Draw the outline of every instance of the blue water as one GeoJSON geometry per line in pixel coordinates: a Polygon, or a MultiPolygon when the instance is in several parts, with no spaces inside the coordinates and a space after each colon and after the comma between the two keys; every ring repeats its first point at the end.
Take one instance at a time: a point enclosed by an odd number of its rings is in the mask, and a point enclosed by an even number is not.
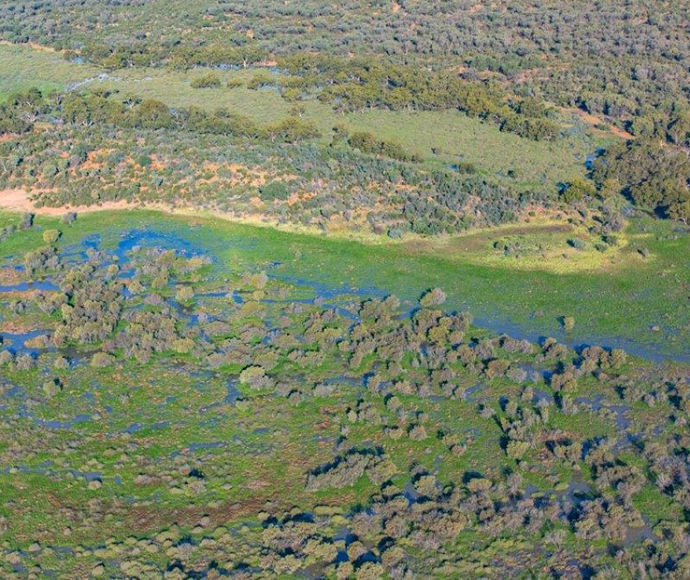
{"type": "MultiPolygon", "coordinates": [[[[355,298],[362,299],[371,297],[381,299],[391,294],[391,290],[375,284],[377,271],[367,265],[365,269],[354,270],[352,275],[368,281],[360,285],[331,285],[317,268],[306,275],[274,270],[279,269],[284,270],[290,267],[275,261],[268,269],[268,277],[310,290],[317,300],[322,300],[327,307],[336,308],[341,315],[356,319],[351,311],[343,309],[355,298]]],[[[196,244],[189,239],[188,234],[162,232],[154,230],[132,230],[125,235],[118,250],[139,245],[167,244],[167,248],[191,255],[207,253],[213,255],[214,249],[229,248],[249,252],[258,249],[259,242],[258,238],[220,238],[196,244]]],[[[469,310],[473,315],[475,325],[498,334],[506,334],[517,339],[525,339],[537,344],[546,337],[542,328],[513,320],[508,315],[481,302],[481,297],[467,297],[462,304],[449,301],[444,306],[449,310],[469,310]]],[[[550,329],[549,334],[568,346],[579,349],[591,344],[597,344],[609,349],[620,348],[631,354],[657,362],[672,360],[690,362],[690,351],[670,354],[664,352],[663,345],[645,343],[619,336],[591,335],[588,340],[580,334],[577,339],[561,330],[550,329]]],[[[415,300],[419,289],[409,288],[411,295],[405,296],[404,291],[397,291],[401,299],[415,300]]],[[[235,301],[241,302],[240,294],[235,294],[235,301]]]]}
{"type": "Polygon", "coordinates": [[[26,282],[13,285],[0,286],[0,293],[27,292],[33,290],[48,292],[55,292],[60,290],[51,280],[42,280],[44,281],[26,282]]]}
{"type": "Polygon", "coordinates": [[[43,351],[52,351],[56,349],[50,345],[44,348],[27,347],[24,343],[39,336],[48,334],[48,331],[41,329],[36,329],[23,333],[18,333],[0,332],[3,342],[3,347],[5,348],[14,354],[28,354],[35,355],[43,351]]]}
{"type": "Polygon", "coordinates": [[[241,394],[238,390],[236,381],[232,380],[226,384],[227,390],[227,394],[225,398],[224,397],[224,402],[233,406],[241,396],[241,394]]]}
{"type": "Polygon", "coordinates": [[[73,419],[66,421],[45,421],[38,419],[34,419],[34,423],[39,426],[51,429],[71,429],[77,425],[91,421],[91,416],[87,414],[78,414],[73,419]]]}
{"type": "Polygon", "coordinates": [[[129,258],[128,253],[137,247],[144,248],[159,248],[163,250],[173,250],[187,258],[204,254],[204,249],[176,233],[153,230],[142,230],[136,229],[130,231],[123,235],[114,253],[119,258],[120,262],[126,262],[129,258]]]}
{"type": "Polygon", "coordinates": [[[192,443],[188,445],[188,450],[191,452],[196,452],[196,451],[212,449],[219,448],[226,446],[227,444],[226,442],[218,441],[216,442],[210,442],[192,443]]]}
{"type": "Polygon", "coordinates": [[[384,298],[391,293],[375,286],[356,287],[343,285],[335,286],[324,282],[286,274],[280,274],[270,273],[269,277],[297,286],[307,287],[314,291],[318,298],[327,299],[331,299],[346,296],[353,296],[371,298],[384,298]]]}

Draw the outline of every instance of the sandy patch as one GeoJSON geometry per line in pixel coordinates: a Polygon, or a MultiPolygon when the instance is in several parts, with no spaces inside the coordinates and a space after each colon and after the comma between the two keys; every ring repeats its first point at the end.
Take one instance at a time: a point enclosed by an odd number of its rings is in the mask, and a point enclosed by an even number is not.
{"type": "Polygon", "coordinates": [[[5,320],[0,327],[0,332],[11,334],[25,334],[37,330],[36,327],[25,323],[20,320],[5,320]]]}
{"type": "Polygon", "coordinates": [[[34,42],[22,43],[15,43],[5,40],[0,41],[0,45],[19,46],[28,46],[33,49],[40,51],[53,53],[57,52],[55,48],[48,46],[39,44],[34,42]]]}
{"type": "Polygon", "coordinates": [[[620,138],[627,140],[635,139],[635,136],[603,119],[579,109],[567,108],[561,108],[564,112],[573,114],[579,118],[579,120],[593,128],[598,125],[603,125],[607,126],[607,130],[602,130],[603,133],[608,133],[620,138]]]}
{"type": "Polygon", "coordinates": [[[29,212],[39,215],[61,216],[68,212],[87,213],[97,211],[140,208],[142,205],[124,200],[116,201],[106,201],[96,205],[82,206],[36,207],[31,199],[31,193],[23,189],[7,189],[5,190],[0,190],[0,209],[12,211],[29,212]]]}

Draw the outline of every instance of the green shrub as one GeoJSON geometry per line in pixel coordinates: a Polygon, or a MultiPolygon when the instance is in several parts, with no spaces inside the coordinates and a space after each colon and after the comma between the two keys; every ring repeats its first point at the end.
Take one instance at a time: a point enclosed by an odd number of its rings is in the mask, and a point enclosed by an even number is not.
{"type": "Polygon", "coordinates": [[[219,76],[212,72],[210,72],[202,76],[191,79],[190,86],[195,89],[212,88],[219,88],[221,85],[221,80],[219,76]]]}
{"type": "Polygon", "coordinates": [[[259,188],[260,197],[264,200],[285,199],[289,196],[289,191],[286,183],[278,181],[273,181],[259,188]]]}
{"type": "Polygon", "coordinates": [[[44,242],[48,244],[54,244],[59,238],[61,234],[60,230],[54,229],[51,229],[44,231],[42,237],[44,242]]]}

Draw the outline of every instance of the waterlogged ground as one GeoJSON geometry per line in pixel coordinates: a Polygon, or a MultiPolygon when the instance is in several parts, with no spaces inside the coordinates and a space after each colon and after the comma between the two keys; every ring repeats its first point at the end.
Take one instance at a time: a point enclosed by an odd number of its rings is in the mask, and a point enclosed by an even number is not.
{"type": "Polygon", "coordinates": [[[562,232],[552,233],[552,227],[500,228],[477,234],[452,238],[440,243],[368,244],[316,236],[294,234],[228,223],[223,220],[167,216],[153,212],[106,212],[81,217],[78,231],[64,232],[72,245],[82,244],[82,237],[91,235],[109,248],[136,242],[137,237],[167,240],[168,246],[208,253],[214,259],[219,271],[240,272],[247,268],[262,268],[271,276],[299,285],[310,298],[350,292],[362,296],[383,296],[394,292],[407,308],[413,308],[420,293],[431,286],[442,286],[448,295],[448,308],[471,311],[478,326],[535,341],[551,336],[573,347],[591,344],[622,349],[650,360],[690,360],[690,238],[682,226],[651,220],[634,220],[619,237],[618,246],[600,253],[593,248],[599,237],[582,235],[581,230],[561,225],[562,232]],[[561,322],[564,316],[574,317],[575,327],[566,332],[561,322]],[[583,242],[585,250],[576,250],[569,245],[575,237],[583,242]],[[520,247],[520,252],[508,253],[504,248],[520,247]],[[130,243],[121,237],[130,236],[130,243]]]}
{"type": "MultiPolygon", "coordinates": [[[[477,321],[456,309],[469,303],[485,304],[489,297],[460,298],[459,285],[425,294],[443,272],[440,264],[405,254],[393,275],[386,247],[365,252],[354,243],[330,241],[196,219],[113,213],[79,217],[73,226],[42,219],[26,229],[5,230],[0,243],[0,490],[0,565],[3,577],[265,577],[493,577],[526,574],[578,577],[614,569],[617,577],[633,577],[641,568],[682,578],[689,569],[684,513],[688,504],[687,428],[690,370],[682,364],[631,359],[623,351],[592,348],[578,353],[555,341],[531,343],[484,330],[484,321],[503,321],[500,309],[477,321]],[[63,234],[56,243],[43,241],[51,227],[63,234]]],[[[464,277],[463,283],[474,291],[481,285],[464,277]]],[[[6,223],[20,224],[19,216],[6,216],[6,223]]]]}

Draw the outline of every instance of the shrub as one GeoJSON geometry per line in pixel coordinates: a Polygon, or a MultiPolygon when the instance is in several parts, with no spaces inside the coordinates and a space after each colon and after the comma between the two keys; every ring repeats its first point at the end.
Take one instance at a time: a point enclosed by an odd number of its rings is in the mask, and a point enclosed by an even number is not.
{"type": "Polygon", "coordinates": [[[60,230],[54,229],[44,230],[42,237],[43,241],[48,244],[54,244],[60,238],[61,234],[60,230]]]}
{"type": "Polygon", "coordinates": [[[354,132],[347,141],[351,147],[358,149],[364,153],[380,155],[401,161],[420,161],[419,156],[412,154],[408,154],[400,144],[379,139],[369,132],[354,132]]]}
{"type": "Polygon", "coordinates": [[[259,191],[260,197],[264,200],[269,201],[278,199],[279,200],[287,199],[289,196],[289,190],[287,184],[281,181],[273,181],[265,185],[260,186],[259,191]]]}
{"type": "Polygon", "coordinates": [[[266,375],[265,370],[260,366],[249,366],[240,373],[239,378],[240,383],[245,384],[256,390],[270,388],[273,384],[272,379],[266,375]]]}
{"type": "Polygon", "coordinates": [[[197,77],[191,80],[190,85],[191,87],[196,89],[211,88],[219,88],[221,85],[221,80],[219,76],[212,72],[210,72],[203,75],[204,76],[197,77]]]}
{"type": "Polygon", "coordinates": [[[420,301],[420,305],[423,307],[428,307],[437,306],[443,304],[446,299],[446,295],[444,291],[439,288],[429,289],[421,298],[420,301]]]}
{"type": "Polygon", "coordinates": [[[91,362],[91,366],[97,368],[104,368],[109,366],[114,363],[115,357],[107,353],[103,352],[98,352],[93,355],[91,362]]]}
{"type": "Polygon", "coordinates": [[[583,199],[595,197],[596,193],[596,189],[593,182],[581,178],[577,178],[571,182],[563,189],[561,193],[563,200],[567,203],[577,202],[583,199]]]}

